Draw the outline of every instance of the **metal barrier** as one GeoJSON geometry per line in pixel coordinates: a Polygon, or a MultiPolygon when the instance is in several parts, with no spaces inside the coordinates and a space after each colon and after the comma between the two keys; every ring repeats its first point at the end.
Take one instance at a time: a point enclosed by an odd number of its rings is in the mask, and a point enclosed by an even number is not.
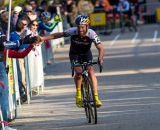
{"type": "MultiPolygon", "coordinates": [[[[28,104],[30,103],[32,95],[32,89],[36,87],[37,89],[38,95],[40,92],[40,86],[43,93],[44,87],[44,77],[43,70],[46,64],[44,63],[43,65],[43,60],[45,63],[45,52],[43,52],[44,47],[45,49],[44,45],[41,46],[39,46],[40,51],[38,55],[39,55],[40,59],[36,59],[39,61],[37,61],[32,57],[30,57],[36,54],[29,54],[25,59],[26,80],[27,96],[27,100],[28,104]],[[38,76],[42,76],[40,80],[34,79],[38,76]],[[40,71],[36,70],[40,65],[41,63],[41,66],[40,71]],[[35,73],[39,73],[37,74],[35,76],[35,73]],[[36,81],[36,83],[32,82],[35,81],[36,81]]],[[[17,118],[18,114],[17,108],[18,106],[21,107],[21,101],[19,87],[18,80],[17,63],[16,59],[9,59],[11,58],[7,59],[7,63],[8,63],[10,68],[9,69],[8,79],[9,89],[9,108],[10,118],[12,119],[17,118]]],[[[57,40],[52,40],[53,47],[56,45],[60,45],[64,44],[64,39],[62,38],[57,40]]],[[[4,129],[3,116],[1,110],[1,106],[0,108],[0,122],[2,122],[2,129],[4,129]]],[[[60,23],[57,28],[54,32],[64,31],[63,30],[62,23],[60,23]]],[[[58,12],[60,13],[59,9],[58,7],[58,12]]],[[[31,53],[33,53],[32,51],[31,53]]]]}
{"type": "MultiPolygon", "coordinates": [[[[108,34],[108,35],[112,33],[113,30],[118,29],[121,27],[121,22],[122,20],[120,16],[120,12],[119,14],[116,10],[116,8],[112,8],[114,9],[108,12],[102,11],[101,7],[100,9],[96,10],[95,9],[95,13],[90,14],[91,25],[92,29],[96,30],[96,32],[103,34],[108,34]]],[[[125,18],[127,17],[126,15],[125,18]]]]}
{"type": "Polygon", "coordinates": [[[151,3],[141,4],[139,6],[139,12],[140,20],[144,22],[146,24],[154,23],[159,22],[160,22],[160,2],[149,2],[151,3]]]}
{"type": "Polygon", "coordinates": [[[16,106],[15,93],[15,89],[14,74],[13,63],[13,59],[9,58],[8,57],[8,61],[9,69],[8,77],[9,81],[8,79],[9,85],[9,104],[10,118],[12,119],[16,117],[16,106]],[[14,115],[15,113],[15,117],[14,115]]]}
{"type": "MultiPolygon", "coordinates": [[[[112,31],[121,27],[121,18],[119,14],[116,10],[116,8],[115,8],[111,11],[109,13],[105,12],[103,8],[97,8],[95,11],[95,13],[90,14],[91,26],[96,32],[104,34],[111,34],[112,31]]],[[[133,20],[132,21],[134,26],[133,27],[133,28],[136,32],[137,30],[138,29],[134,29],[139,24],[147,24],[156,23],[160,23],[160,2],[151,2],[149,3],[141,4],[134,6],[136,5],[131,5],[132,16],[133,20]]]]}
{"type": "Polygon", "coordinates": [[[0,118],[2,129],[3,130],[4,130],[4,126],[3,117],[1,109],[1,104],[0,107],[0,118]]]}

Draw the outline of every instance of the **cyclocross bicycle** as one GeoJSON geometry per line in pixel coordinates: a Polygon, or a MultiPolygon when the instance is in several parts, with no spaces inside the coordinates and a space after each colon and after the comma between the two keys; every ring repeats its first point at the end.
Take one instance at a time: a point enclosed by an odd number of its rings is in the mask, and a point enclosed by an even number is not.
{"type": "Polygon", "coordinates": [[[87,69],[88,66],[92,66],[93,65],[98,64],[100,70],[101,73],[102,71],[102,65],[99,64],[100,63],[94,62],[86,62],[78,63],[74,62],[72,65],[72,76],[74,75],[74,71],[73,68],[76,67],[81,67],[82,69],[82,82],[81,89],[82,97],[82,101],[83,105],[82,106],[85,110],[85,112],[88,123],[97,124],[97,109],[95,99],[93,87],[92,82],[89,76],[87,69]]]}

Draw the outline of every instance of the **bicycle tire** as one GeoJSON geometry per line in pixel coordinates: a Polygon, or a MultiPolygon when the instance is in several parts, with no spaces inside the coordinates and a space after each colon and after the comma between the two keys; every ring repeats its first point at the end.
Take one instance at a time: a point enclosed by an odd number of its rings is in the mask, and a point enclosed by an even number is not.
{"type": "Polygon", "coordinates": [[[89,123],[97,124],[97,109],[95,99],[93,88],[92,82],[91,82],[90,78],[86,78],[85,84],[86,86],[86,91],[87,89],[86,93],[87,91],[86,96],[88,94],[87,98],[88,100],[88,109],[90,114],[91,120],[91,122],[89,123]]]}
{"type": "Polygon", "coordinates": [[[88,123],[91,123],[91,115],[90,115],[88,103],[87,98],[85,86],[84,81],[81,86],[81,92],[83,101],[83,105],[85,112],[86,118],[88,123]]]}

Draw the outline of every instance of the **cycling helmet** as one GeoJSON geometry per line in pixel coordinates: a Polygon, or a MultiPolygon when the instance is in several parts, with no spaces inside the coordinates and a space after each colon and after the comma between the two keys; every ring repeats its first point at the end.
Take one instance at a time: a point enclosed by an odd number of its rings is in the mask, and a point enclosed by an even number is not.
{"type": "Polygon", "coordinates": [[[78,26],[79,25],[89,25],[90,21],[88,16],[84,15],[81,15],[77,16],[75,20],[75,24],[78,26]]]}
{"type": "Polygon", "coordinates": [[[42,12],[41,15],[42,18],[50,19],[51,18],[51,14],[48,12],[42,12]]]}

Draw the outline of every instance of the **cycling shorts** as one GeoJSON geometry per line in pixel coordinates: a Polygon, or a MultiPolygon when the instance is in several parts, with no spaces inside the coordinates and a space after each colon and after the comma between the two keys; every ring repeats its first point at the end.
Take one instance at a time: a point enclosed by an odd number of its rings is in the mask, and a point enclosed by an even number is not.
{"type": "Polygon", "coordinates": [[[93,57],[91,51],[87,52],[89,53],[83,54],[73,54],[69,56],[71,64],[72,63],[74,62],[72,61],[80,63],[84,62],[88,62],[93,60],[93,57]]]}

